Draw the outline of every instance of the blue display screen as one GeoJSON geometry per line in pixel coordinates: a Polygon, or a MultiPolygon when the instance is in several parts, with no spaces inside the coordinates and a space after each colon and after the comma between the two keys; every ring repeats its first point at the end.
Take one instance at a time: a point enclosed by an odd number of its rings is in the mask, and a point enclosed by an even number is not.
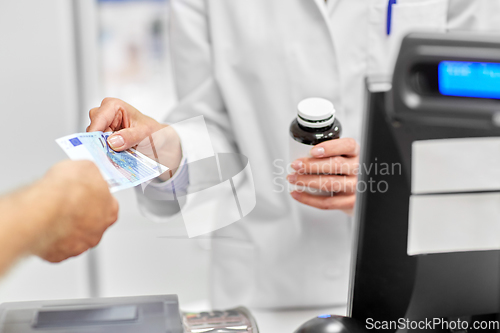
{"type": "Polygon", "coordinates": [[[455,61],[444,61],[439,64],[438,74],[439,88],[440,93],[444,95],[453,96],[500,99],[500,63],[461,62],[455,61]]]}

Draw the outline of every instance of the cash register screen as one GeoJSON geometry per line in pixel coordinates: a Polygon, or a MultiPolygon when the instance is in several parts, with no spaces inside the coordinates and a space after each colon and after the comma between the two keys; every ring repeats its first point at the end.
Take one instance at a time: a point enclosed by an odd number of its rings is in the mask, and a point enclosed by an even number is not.
{"type": "Polygon", "coordinates": [[[500,99],[500,63],[465,62],[453,61],[444,61],[439,63],[438,74],[439,90],[442,95],[453,96],[466,97],[485,98],[500,99]]]}

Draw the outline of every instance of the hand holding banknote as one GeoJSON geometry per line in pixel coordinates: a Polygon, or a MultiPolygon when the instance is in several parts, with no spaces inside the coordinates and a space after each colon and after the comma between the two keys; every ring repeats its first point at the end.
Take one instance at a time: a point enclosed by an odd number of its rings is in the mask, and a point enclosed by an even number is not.
{"type": "Polygon", "coordinates": [[[89,161],[65,161],[56,165],[40,180],[29,186],[9,194],[0,196],[0,243],[2,247],[0,254],[0,276],[21,257],[28,254],[33,254],[51,262],[59,262],[67,258],[78,255],[97,245],[106,229],[116,221],[118,212],[118,204],[111,194],[106,183],[95,165],[89,161]]]}
{"type": "Polygon", "coordinates": [[[118,204],[115,198],[111,195],[107,185],[94,163],[87,161],[64,161],[54,166],[37,185],[32,188],[34,197],[38,192],[45,202],[46,201],[45,209],[36,213],[46,215],[43,224],[43,232],[38,235],[38,239],[31,252],[50,262],[58,262],[70,257],[76,256],[97,245],[106,229],[117,220],[118,204]]]}
{"type": "MultiPolygon", "coordinates": [[[[162,124],[138,111],[137,109],[121,100],[113,98],[105,98],[102,102],[100,107],[94,108],[90,110],[89,115],[91,123],[86,132],[102,131],[103,132],[114,132],[108,139],[109,146],[116,151],[123,151],[134,146],[140,152],[150,158],[159,162],[175,172],[179,165],[182,158],[182,154],[179,136],[172,127],[162,124]]],[[[167,180],[169,172],[161,177],[167,180]]]]}

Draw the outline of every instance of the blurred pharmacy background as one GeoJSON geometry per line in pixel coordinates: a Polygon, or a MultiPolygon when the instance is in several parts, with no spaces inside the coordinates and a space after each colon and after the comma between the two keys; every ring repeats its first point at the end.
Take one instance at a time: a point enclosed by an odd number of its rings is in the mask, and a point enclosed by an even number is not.
{"type": "MultiPolygon", "coordinates": [[[[57,138],[75,132],[83,132],[88,124],[88,109],[99,105],[104,96],[121,98],[160,121],[176,103],[168,52],[168,0],[14,0],[0,0],[0,107],[2,118],[0,122],[0,134],[3,144],[0,174],[0,193],[4,193],[34,181],[46,172],[51,165],[66,157],[53,141],[57,138]]],[[[175,218],[160,224],[149,221],[141,215],[136,206],[133,189],[117,193],[121,207],[119,220],[105,235],[100,245],[92,252],[60,264],[48,264],[36,258],[23,259],[0,283],[0,302],[11,301],[178,293],[182,303],[194,303],[208,298],[209,244],[187,238],[182,220],[175,218]]]]}

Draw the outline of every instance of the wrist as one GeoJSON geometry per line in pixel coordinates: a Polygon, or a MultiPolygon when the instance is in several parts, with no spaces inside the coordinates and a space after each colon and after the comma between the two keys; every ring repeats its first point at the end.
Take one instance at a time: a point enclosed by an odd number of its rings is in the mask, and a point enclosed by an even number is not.
{"type": "Polygon", "coordinates": [[[163,131],[168,131],[169,135],[168,136],[169,138],[166,144],[162,146],[159,155],[161,156],[159,161],[165,161],[164,165],[168,167],[170,170],[159,177],[163,181],[170,179],[176,172],[179,167],[183,157],[183,155],[180,137],[173,127],[169,126],[163,131]]]}
{"type": "Polygon", "coordinates": [[[147,133],[149,133],[140,144],[136,146],[136,149],[155,161],[169,168],[169,170],[159,177],[163,181],[170,179],[170,174],[173,174],[179,166],[182,156],[182,152],[180,138],[176,131],[170,126],[166,124],[162,124],[152,120],[148,125],[147,133]]]}
{"type": "Polygon", "coordinates": [[[64,188],[47,177],[45,177],[30,187],[25,206],[31,205],[30,210],[36,214],[35,218],[28,219],[27,233],[34,233],[34,238],[32,238],[31,245],[28,249],[29,253],[36,254],[42,252],[58,235],[57,222],[61,219],[64,214],[65,202],[65,197],[64,188]],[[34,206],[32,203],[36,203],[34,206]]]}
{"type": "Polygon", "coordinates": [[[32,185],[0,199],[0,210],[2,210],[4,219],[1,222],[4,233],[0,233],[0,242],[3,246],[3,251],[0,255],[0,274],[17,258],[30,254],[36,254],[41,252],[50,242],[51,236],[51,224],[57,215],[59,201],[46,189],[45,181],[39,181],[32,185]]]}

